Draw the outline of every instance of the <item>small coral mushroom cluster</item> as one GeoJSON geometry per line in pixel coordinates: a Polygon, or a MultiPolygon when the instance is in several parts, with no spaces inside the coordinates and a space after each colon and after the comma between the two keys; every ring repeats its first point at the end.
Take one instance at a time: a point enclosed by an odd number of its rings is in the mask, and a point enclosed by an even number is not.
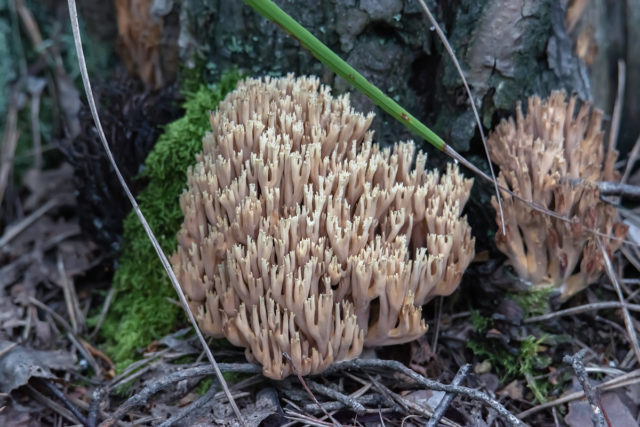
{"type": "Polygon", "coordinates": [[[460,217],[473,181],[463,178],[455,166],[449,166],[445,174],[425,171],[426,156],[420,152],[414,157],[414,143],[401,143],[384,150],[372,143],[372,132],[367,131],[374,115],[364,116],[351,108],[348,96],[335,97],[315,78],[246,79],[220,105],[210,119],[213,132],[206,135],[196,165],[188,172],[188,188],[180,200],[185,219],[178,237],[179,247],[171,262],[203,331],[246,348],[247,359],[261,363],[266,376],[280,380],[293,372],[304,374],[318,373],[336,361],[357,357],[364,347],[408,342],[424,334],[427,329],[421,315],[421,306],[436,295],[449,295],[457,286],[475,251],[467,220],[460,217]]]}
{"type": "MultiPolygon", "coordinates": [[[[603,256],[593,232],[584,228],[596,230],[602,235],[601,242],[611,255],[620,245],[622,241],[604,236],[624,237],[627,228],[616,220],[616,209],[600,200],[596,182],[620,180],[613,166],[617,155],[615,151],[604,153],[601,125],[602,113],[585,102],[575,116],[576,98],[572,97],[567,103],[564,92],[554,92],[543,102],[537,95],[528,99],[528,113],[524,116],[519,105],[516,120],[502,121],[487,140],[492,160],[500,166],[499,182],[526,200],[572,220],[571,223],[541,213],[503,192],[506,235],[501,232],[499,212],[496,217],[499,225],[496,243],[499,249],[506,254],[519,277],[533,286],[552,286],[559,289],[562,300],[570,297],[598,279],[603,269],[603,256]]],[[[497,209],[496,199],[491,201],[497,209]]]]}

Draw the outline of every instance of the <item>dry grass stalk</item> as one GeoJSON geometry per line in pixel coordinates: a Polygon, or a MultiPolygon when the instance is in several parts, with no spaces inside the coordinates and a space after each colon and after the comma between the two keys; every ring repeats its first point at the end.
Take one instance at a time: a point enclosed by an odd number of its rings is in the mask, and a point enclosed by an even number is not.
{"type": "Polygon", "coordinates": [[[121,186],[133,208],[165,270],[196,333],[223,389],[236,416],[241,425],[245,425],[243,418],[214,357],[209,348],[199,328],[194,315],[191,311],[187,300],[177,280],[168,260],[124,179],[113,156],[100,121],[91,86],[84,56],[75,0],[68,0],[69,15],[72,28],[79,67],[91,113],[104,149],[121,186]]]}
{"type": "Polygon", "coordinates": [[[384,151],[372,142],[372,133],[367,131],[374,115],[365,116],[352,110],[347,95],[334,99],[316,78],[247,80],[226,98],[211,118],[212,132],[206,136],[196,165],[188,173],[188,189],[180,199],[185,221],[178,237],[180,247],[171,261],[203,330],[214,336],[226,336],[233,344],[245,347],[248,360],[261,362],[266,376],[282,379],[294,371],[281,354],[287,353],[299,374],[319,373],[334,361],[354,358],[367,346],[395,344],[414,340],[427,330],[421,315],[421,306],[432,297],[453,293],[473,255],[474,243],[466,220],[459,217],[473,182],[464,179],[455,166],[449,166],[445,174],[425,171],[426,156],[418,152],[413,171],[414,143],[400,143],[384,151]]]}

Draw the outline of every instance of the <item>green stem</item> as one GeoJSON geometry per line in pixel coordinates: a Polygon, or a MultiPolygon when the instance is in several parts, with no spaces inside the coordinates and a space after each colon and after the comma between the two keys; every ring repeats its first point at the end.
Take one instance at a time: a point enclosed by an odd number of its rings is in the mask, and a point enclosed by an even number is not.
{"type": "Polygon", "coordinates": [[[440,150],[445,150],[446,144],[441,138],[384,93],[353,68],[307,30],[270,0],[244,0],[247,4],[262,15],[280,26],[294,37],[320,61],[346,80],[352,85],[367,96],[381,108],[422,138],[440,150]]]}

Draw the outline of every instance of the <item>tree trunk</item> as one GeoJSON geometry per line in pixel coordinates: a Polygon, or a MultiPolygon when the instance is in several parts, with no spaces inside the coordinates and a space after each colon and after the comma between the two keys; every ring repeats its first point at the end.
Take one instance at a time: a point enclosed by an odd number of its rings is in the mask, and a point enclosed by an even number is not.
{"type": "MultiPolygon", "coordinates": [[[[323,0],[311,9],[305,0],[277,0],[280,6],[370,80],[436,131],[458,151],[482,153],[472,141],[477,134],[471,109],[460,78],[416,0],[323,0]]],[[[566,8],[563,0],[465,0],[432,2],[426,2],[443,27],[468,79],[484,125],[488,130],[502,117],[512,114],[517,103],[533,93],[545,96],[555,88],[577,93],[584,101],[593,99],[589,70],[583,61],[574,54],[576,42],[568,33],[565,25],[566,8]]],[[[349,90],[348,85],[324,67],[291,37],[241,2],[230,0],[183,0],[180,12],[180,53],[183,59],[204,59],[209,77],[213,78],[223,70],[235,65],[253,75],[293,73],[318,75],[339,92],[349,90]]],[[[389,116],[377,110],[378,116],[375,127],[378,141],[388,143],[411,136],[389,116]]],[[[598,84],[596,103],[607,111],[611,108],[611,93],[615,94],[616,81],[607,73],[606,85],[598,84]]],[[[353,94],[354,102],[362,111],[373,108],[372,103],[360,94],[353,94]]],[[[593,76],[612,65],[601,60],[594,64],[593,76]]],[[[598,14],[600,20],[624,19],[624,14],[613,16],[598,14]]],[[[615,11],[624,11],[624,2],[615,2],[615,11]]],[[[588,5],[583,14],[592,13],[593,6],[588,5]]],[[[626,0],[630,10],[631,4],[640,0],[626,0]]],[[[602,6],[606,0],[592,0],[602,6]]],[[[605,48],[601,56],[611,56],[605,48]]],[[[600,27],[608,22],[593,22],[600,27]]]]}

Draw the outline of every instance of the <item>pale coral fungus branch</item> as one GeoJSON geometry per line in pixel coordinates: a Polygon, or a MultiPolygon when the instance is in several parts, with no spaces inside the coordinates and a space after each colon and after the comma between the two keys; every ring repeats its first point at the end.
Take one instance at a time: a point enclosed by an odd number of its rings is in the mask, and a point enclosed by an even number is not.
{"type": "MultiPolygon", "coordinates": [[[[495,180],[477,167],[444,142],[441,138],[366,79],[308,31],[270,0],[244,0],[247,4],[266,18],[277,24],[285,31],[293,36],[319,60],[372,100],[377,105],[405,126],[438,149],[456,160],[477,175],[494,184],[495,180]]],[[[519,201],[536,211],[569,224],[573,224],[573,220],[518,195],[505,186],[498,185],[499,190],[519,201]]],[[[616,236],[603,233],[593,228],[583,226],[582,229],[592,235],[630,244],[637,247],[636,243],[616,236]]]]}
{"type": "MultiPolygon", "coordinates": [[[[489,136],[489,148],[495,161],[501,169],[498,179],[500,183],[525,199],[575,219],[570,225],[542,215],[509,196],[505,196],[504,203],[507,233],[496,234],[496,246],[506,254],[520,278],[534,286],[552,286],[559,289],[562,298],[566,299],[595,281],[602,272],[602,257],[597,249],[595,237],[585,232],[584,227],[593,228],[607,235],[613,231],[616,237],[624,236],[627,227],[615,220],[616,209],[599,200],[598,187],[592,183],[603,178],[610,180],[620,178],[612,168],[616,152],[604,153],[603,134],[601,129],[602,113],[585,102],[576,112],[577,98],[571,97],[567,102],[565,92],[555,91],[545,101],[536,96],[529,97],[526,115],[518,105],[515,119],[503,120],[489,136]],[[581,180],[576,184],[570,183],[572,179],[581,180]]],[[[609,238],[605,241],[608,252],[612,253],[620,246],[619,242],[609,238]]]]}
{"type": "Polygon", "coordinates": [[[85,60],[78,20],[77,8],[75,0],[68,0],[69,14],[81,76],[91,113],[103,146],[123,190],[126,194],[136,214],[152,244],[170,280],[203,347],[221,385],[240,423],[245,426],[243,418],[229,390],[226,382],[198,326],[195,318],[189,307],[187,301],[167,258],[126,183],[114,159],[102,127],[93,95],[85,60]]]}
{"type": "Polygon", "coordinates": [[[230,92],[210,119],[212,130],[203,140],[203,150],[188,173],[187,188],[179,200],[185,218],[178,236],[178,250],[172,258],[174,269],[204,332],[217,337],[225,336],[232,344],[246,348],[247,359],[262,363],[265,375],[278,380],[296,372],[303,376],[321,372],[334,362],[359,356],[363,346],[391,345],[411,341],[427,332],[420,307],[433,297],[453,293],[472,257],[474,244],[466,218],[460,216],[473,182],[462,177],[455,165],[449,165],[445,173],[425,170],[426,154],[419,152],[414,159],[415,147],[412,142],[398,143],[392,148],[381,148],[372,142],[373,133],[368,130],[374,114],[364,115],[352,109],[348,95],[334,98],[317,77],[246,79],[230,92]],[[281,354],[290,354],[290,364],[281,354]]]}

